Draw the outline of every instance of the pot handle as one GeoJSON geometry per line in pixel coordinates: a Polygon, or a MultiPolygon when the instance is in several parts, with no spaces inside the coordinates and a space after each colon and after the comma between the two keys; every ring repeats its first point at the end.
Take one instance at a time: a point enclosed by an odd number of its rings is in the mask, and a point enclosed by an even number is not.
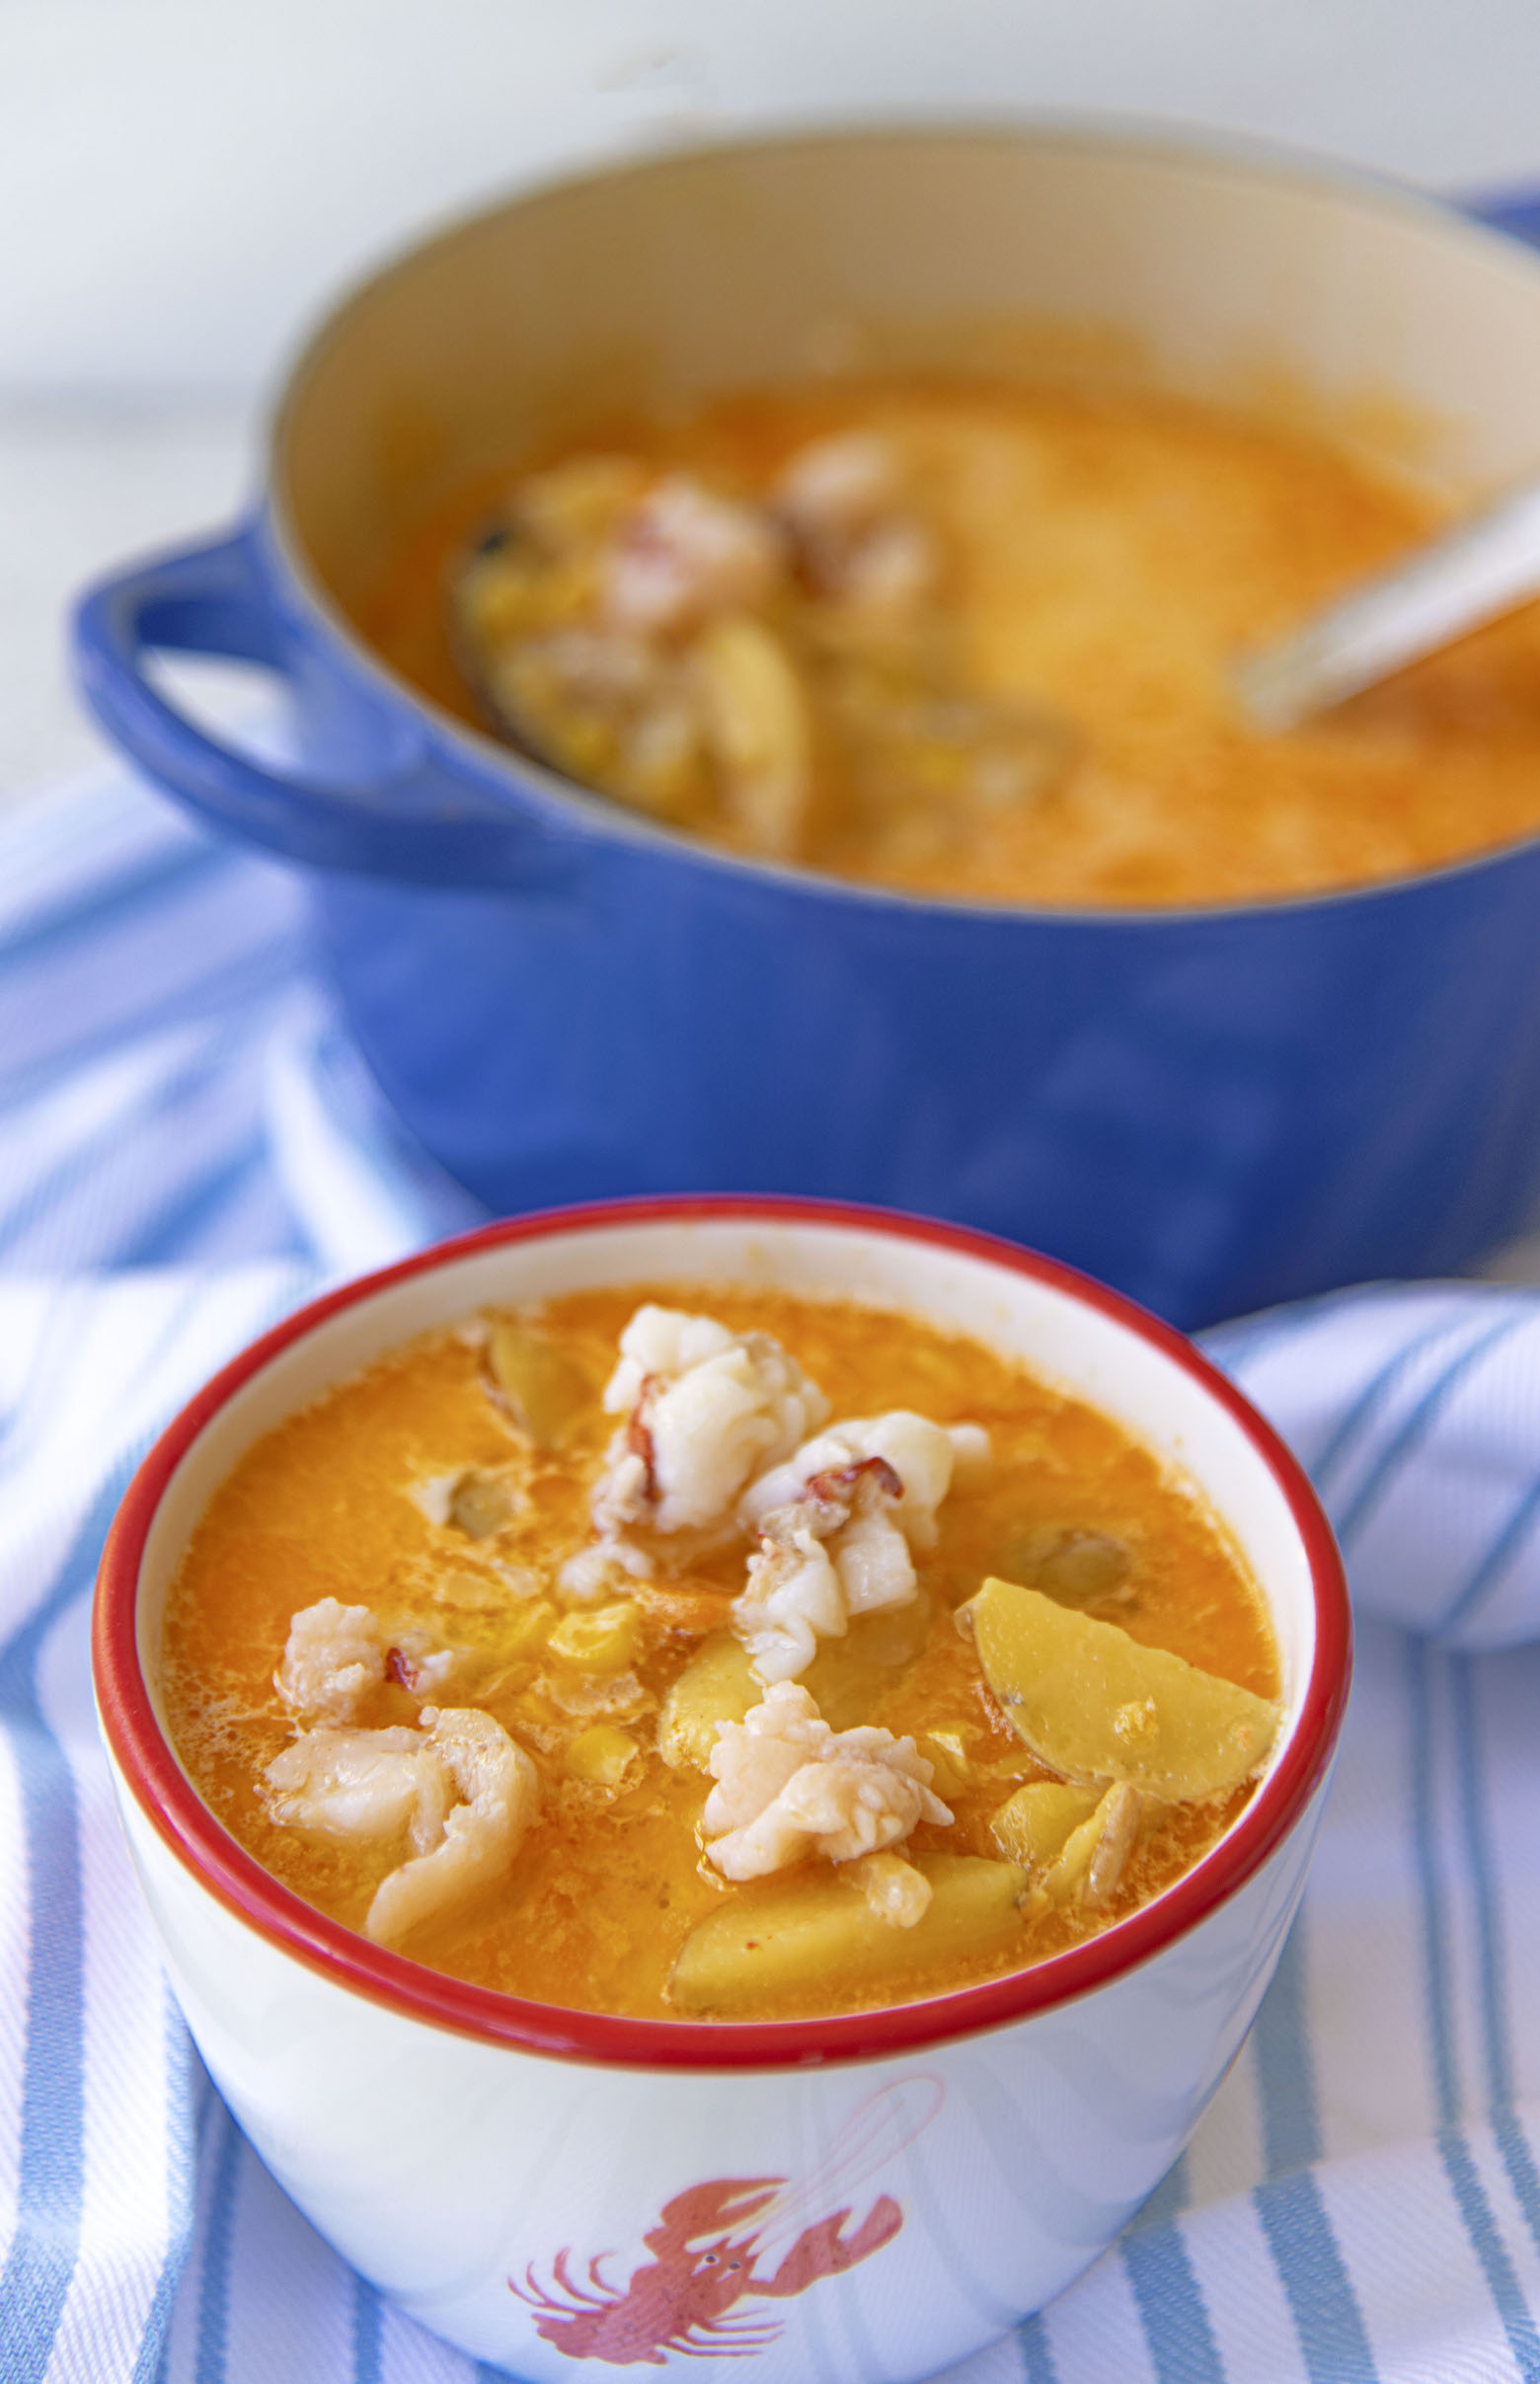
{"type": "Polygon", "coordinates": [[[256,552],[256,528],[248,523],[220,539],[155,555],[96,582],[81,598],[74,617],[74,661],[82,694],[105,731],[149,777],[214,827],[309,867],[446,885],[483,886],[539,880],[564,850],[564,841],[515,809],[484,795],[436,754],[430,735],[354,678],[346,687],[348,739],[362,755],[354,783],[317,781],[266,763],[211,734],[175,706],[146,675],[146,655],[154,650],[205,654],[263,665],[297,689],[307,661],[302,634],[288,633],[268,589],[256,552]]]}

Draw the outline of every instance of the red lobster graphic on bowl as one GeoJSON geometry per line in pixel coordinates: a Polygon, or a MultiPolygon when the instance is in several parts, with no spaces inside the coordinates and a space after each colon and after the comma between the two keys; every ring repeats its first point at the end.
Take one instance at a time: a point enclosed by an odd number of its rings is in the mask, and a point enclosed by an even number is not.
{"type": "Polygon", "coordinates": [[[652,2259],[635,2268],[623,2288],[603,2274],[613,2251],[589,2258],[580,2282],[573,2273],[573,2250],[566,2246],[551,2260],[551,2285],[539,2283],[533,2262],[508,2288],[536,2310],[536,2332],[567,2356],[612,2364],[665,2364],[670,2351],[690,2356],[747,2356],[779,2339],[783,2323],[762,2305],[802,2293],[822,2278],[843,2273],[885,2248],[901,2230],[904,2213],[890,2192],[880,2192],[859,2223],[852,2225],[853,2202],[828,2208],[902,2151],[939,2109],[943,2092],[937,2081],[922,2077],[881,2090],[856,2108],[829,2156],[800,2180],[718,2178],[687,2188],[664,2204],[657,2223],[641,2238],[652,2259]]]}

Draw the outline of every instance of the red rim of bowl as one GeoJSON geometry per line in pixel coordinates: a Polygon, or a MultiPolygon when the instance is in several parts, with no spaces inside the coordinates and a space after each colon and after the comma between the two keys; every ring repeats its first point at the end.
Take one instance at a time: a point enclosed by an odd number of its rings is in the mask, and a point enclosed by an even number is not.
{"type": "Polygon", "coordinates": [[[1002,2025],[1070,2001],[1140,1965],[1205,1918],[1253,1877],[1294,1825],[1327,1771],[1347,1701],[1351,1638],[1346,1579],[1329,1524],[1295,1459],[1238,1390],[1173,1328],[1078,1270],[981,1232],[857,1204],[775,1196],[714,1195],[623,1200],[539,1212],[444,1242],[307,1304],[235,1357],[185,1407],[145,1458],[125,1496],[103,1551],[93,1621],[93,1660],[99,1708],[107,1742],[136,1802],[168,1846],[227,1909],[277,1948],[402,2016],[546,2056],[652,2069],[767,2069],[893,2055],[1002,2025]],[[335,1315],[418,1274],[500,1245],[641,1223],[758,1217],[769,1223],[831,1225],[948,1248],[1039,1280],[1112,1319],[1182,1366],[1236,1421],[1272,1475],[1289,1508],[1306,1557],[1315,1599],[1316,1647],[1298,1721],[1283,1756],[1217,1848],[1154,1901],[1085,1944],[1028,1968],[947,1995],[830,2018],[749,2023],[642,2020],[526,2002],[462,1982],[382,1948],[332,1920],[271,1879],[216,1819],[184,1773],[156,1719],[137,1654],[137,1589],[146,1540],[168,1482],[205,1425],[269,1361],[335,1315]]]}

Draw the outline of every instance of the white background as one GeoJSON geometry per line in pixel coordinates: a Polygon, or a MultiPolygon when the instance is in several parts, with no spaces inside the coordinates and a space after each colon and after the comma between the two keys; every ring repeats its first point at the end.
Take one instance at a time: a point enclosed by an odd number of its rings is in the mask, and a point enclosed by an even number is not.
{"type": "Polygon", "coordinates": [[[62,606],[78,580],[130,549],[219,520],[240,500],[262,395],[300,326],[346,276],[424,221],[567,159],[755,123],[858,115],[1070,109],[1214,125],[1315,148],[1453,191],[1540,183],[1540,0],[0,0],[0,789],[15,792],[90,754],[90,738],[71,713],[60,654],[62,606]]]}

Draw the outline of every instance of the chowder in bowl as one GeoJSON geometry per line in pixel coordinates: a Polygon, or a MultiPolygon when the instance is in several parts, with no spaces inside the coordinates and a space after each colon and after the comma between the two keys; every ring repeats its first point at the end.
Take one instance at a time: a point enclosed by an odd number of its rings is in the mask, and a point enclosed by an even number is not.
{"type": "MultiPolygon", "coordinates": [[[[521,1220],[424,1254],[297,1315],[228,1367],[182,1415],[131,1486],[104,1558],[94,1636],[98,1697],[129,1840],[175,1985],[204,2059],[254,2144],[319,2229],[410,2312],[475,2355],[533,2379],[656,2360],[753,2353],[768,2380],[802,2376],[820,2342],[845,2372],[917,2379],[1042,2304],[1110,2242],[1182,2146],[1251,2023],[1303,1884],[1348,1685],[1346,1591],[1330,1533],[1297,1468],[1246,1403],[1169,1329],[1055,1264],[953,1227],[813,1203],[719,1199],[642,1203],[521,1220]],[[455,1834],[412,1836],[404,1807],[374,1874],[336,1905],[323,1880],[287,1876],[186,1733],[177,1602],[200,1560],[240,1562],[239,1538],[218,1538],[222,1499],[252,1486],[251,1539],[293,1525],[293,1605],[320,1605],[299,1496],[274,1517],[260,1469],[358,1386],[392,1381],[402,1351],[443,1349],[465,1320],[550,1320],[576,1301],[622,1313],[634,1293],[685,1285],[743,1323],[742,1345],[769,1313],[909,1319],[919,1348],[938,1338],[981,1360],[963,1389],[990,1409],[988,1460],[972,1425],[930,1423],[958,1434],[958,1512],[985,1515],[980,1463],[1021,1486],[1028,1569],[1043,1587],[942,1582],[921,1530],[893,1547],[892,1517],[923,1501],[912,1442],[888,1436],[893,1459],[853,1467],[876,1495],[894,1555],[920,1592],[973,1608],[970,1644],[1007,1727],[975,1696],[975,1720],[925,1757],[901,1730],[852,1726],[871,1761],[955,1805],[905,1807],[914,1842],[808,1843],[775,1879],[703,1862],[708,1926],[718,1913],[764,1913],[766,1892],[829,1896],[891,1946],[932,1916],[876,1911],[899,1873],[948,1906],[950,1865],[1015,1876],[1008,1926],[1020,1933],[1006,1965],[861,1965],[854,1993],[839,1925],[828,1991],[733,2000],[743,1963],[774,1931],[740,1929],[725,1968],[688,1967],[693,1911],[661,1963],[641,1936],[634,1967],[666,1978],[662,1998],[592,1990],[578,1961],[542,1998],[494,1985],[446,1946],[399,1927],[400,1881],[455,1834]],[[1140,1451],[1146,1490],[1160,1483],[1199,1520],[1179,1568],[1223,1566],[1256,1598],[1268,1721],[1196,1856],[1099,1910],[1083,1878],[1059,1929],[1068,1843],[1045,1847],[1030,1830],[940,1856],[934,1839],[971,1828],[965,1768],[1004,1764],[978,1813],[1113,1771],[1125,1815],[1134,1775],[1122,1754],[1054,1751],[991,1638],[1002,1589],[1126,1661],[1140,1618],[1125,1631],[1086,1611],[1121,1586],[1043,1533],[1033,1491],[1078,1447],[1140,1451]],[[1035,1383],[1069,1437],[1015,1444],[995,1394],[1007,1375],[1035,1383]]],[[[372,1751],[421,1753],[455,1719],[450,1694],[541,1775],[541,1816],[462,1909],[462,1927],[519,1891],[520,1864],[586,1799],[591,1813],[628,1772],[691,1799],[704,1846],[721,1854],[744,1815],[709,1818],[704,1765],[692,1785],[667,1692],[616,1721],[569,1712],[542,1737],[530,1680],[429,1669],[471,1632],[439,1615],[438,1646],[411,1643],[373,1557],[326,1576],[398,1636],[350,1714],[327,1721],[314,1696],[354,1695],[335,1649],[316,1692],[303,1634],[273,1646],[256,1612],[261,1664],[275,1663],[283,1739],[314,1754],[318,1731],[370,1739],[372,1751]],[[632,1741],[613,1780],[581,1742],[596,1730],[632,1741]]],[[[713,1589],[669,1575],[656,1545],[680,1519],[658,1502],[686,1497],[667,1401],[691,1369],[620,1384],[610,1408],[619,1445],[594,1444],[585,1514],[653,1555],[644,1579],[609,1581],[600,1604],[553,1563],[532,1594],[549,1599],[553,1629],[613,1633],[628,1598],[667,1624],[689,1649],[713,1589]]],[[[517,1542],[485,1530],[493,1483],[536,1505],[542,1477],[458,1466],[425,1517],[442,1578],[477,1571],[465,1551],[504,1546],[503,1608],[526,1608],[517,1542]]],[[[793,1647],[798,1609],[743,1611],[730,1623],[761,1682],[750,1695],[810,1703],[835,1677],[793,1647]]],[[[791,1505],[824,1503],[810,1533],[844,1582],[874,1578],[854,1481],[793,1483],[791,1505]]],[[[277,1757],[264,1823],[281,1836],[325,1835],[316,1813],[277,1809],[297,1790],[277,1757]]],[[[1119,1689],[1120,1740],[1142,1762],[1164,1718],[1119,1689]]],[[[851,1422],[799,1404],[786,1431],[850,1435],[851,1422]]],[[[529,1418],[527,1369],[511,1358],[496,1379],[529,1418]]],[[[754,1522],[759,1556],[775,1556],[780,1497],[754,1522]]],[[[1140,1828],[1157,1827],[1175,1777],[1159,1779],[1140,1828]]],[[[802,1401],[809,1377],[777,1372],[778,1395],[802,1401]]]]}

